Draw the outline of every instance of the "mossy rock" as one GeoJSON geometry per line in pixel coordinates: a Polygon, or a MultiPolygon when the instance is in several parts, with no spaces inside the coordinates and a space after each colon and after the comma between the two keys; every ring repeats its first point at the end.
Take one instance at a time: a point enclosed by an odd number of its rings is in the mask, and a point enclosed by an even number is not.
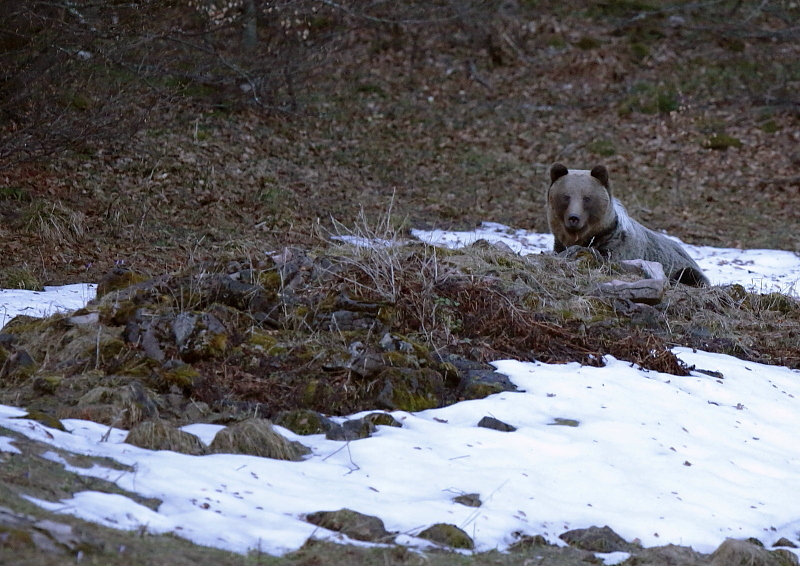
{"type": "Polygon", "coordinates": [[[274,423],[290,430],[296,434],[305,436],[316,434],[322,434],[331,429],[333,425],[332,421],[320,413],[309,409],[297,409],[299,410],[286,411],[279,413],[274,419],[274,423]]]}
{"type": "Polygon", "coordinates": [[[516,542],[509,546],[508,551],[512,553],[516,553],[527,552],[538,547],[542,547],[551,546],[545,537],[537,534],[532,536],[528,535],[524,535],[516,542]]]}
{"type": "Polygon", "coordinates": [[[31,385],[35,392],[44,395],[53,395],[61,384],[63,380],[63,376],[53,375],[39,375],[32,378],[31,385]]]}
{"type": "Polygon", "coordinates": [[[142,422],[133,427],[125,438],[125,443],[151,450],[166,450],[191,455],[203,455],[207,453],[207,449],[197,436],[180,430],[169,423],[159,419],[142,422]]]}
{"type": "Polygon", "coordinates": [[[78,399],[76,407],[78,414],[82,408],[88,414],[109,415],[112,419],[111,423],[104,419],[97,422],[126,428],[130,428],[145,420],[154,418],[158,416],[158,397],[150,391],[137,382],[131,382],[126,385],[115,387],[98,386],[90,390],[78,399]],[[104,409],[88,409],[91,407],[101,407],[104,409]]]}
{"type": "Polygon", "coordinates": [[[108,326],[125,326],[136,314],[141,305],[131,300],[113,300],[107,297],[103,300],[98,305],[93,307],[98,311],[101,323],[108,326]]]}
{"type": "Polygon", "coordinates": [[[217,433],[209,448],[212,453],[246,454],[256,456],[282,460],[299,461],[312,452],[309,448],[296,441],[290,441],[274,431],[272,424],[268,419],[252,418],[240,422],[225,428],[217,433]]]}
{"type": "Polygon", "coordinates": [[[386,426],[402,428],[402,424],[394,418],[391,414],[383,412],[375,412],[367,415],[362,419],[376,426],[386,426]]]}
{"type": "Polygon", "coordinates": [[[97,286],[96,295],[98,299],[112,292],[127,288],[135,284],[149,280],[146,276],[124,268],[116,268],[111,271],[102,277],[97,286]]]}
{"type": "Polygon", "coordinates": [[[329,530],[340,532],[353,539],[368,542],[387,542],[393,535],[386,530],[383,522],[380,518],[363,514],[349,509],[342,509],[337,511],[320,511],[306,515],[306,520],[310,523],[329,530]]]}
{"type": "Polygon", "coordinates": [[[505,374],[489,370],[466,370],[464,374],[461,397],[467,400],[483,399],[487,396],[507,391],[515,391],[518,389],[505,374]]]}
{"type": "Polygon", "coordinates": [[[378,405],[390,410],[399,410],[414,412],[439,407],[443,401],[444,387],[444,380],[442,375],[437,371],[427,368],[416,370],[405,368],[387,368],[378,375],[376,380],[382,387],[376,399],[378,405]]]}
{"type": "Polygon", "coordinates": [[[279,345],[278,340],[274,335],[258,330],[253,330],[247,340],[246,343],[264,352],[269,355],[276,356],[286,353],[287,349],[284,345],[279,345]]]}
{"type": "Polygon", "coordinates": [[[66,429],[59,419],[45,412],[36,410],[33,410],[20,417],[11,417],[13,418],[33,420],[49,428],[67,432],[66,429]]]}
{"type": "Polygon", "coordinates": [[[299,395],[299,401],[301,406],[306,408],[313,407],[324,407],[328,406],[334,396],[334,391],[332,386],[326,379],[316,378],[311,378],[300,388],[299,395]]]}
{"type": "Polygon", "coordinates": [[[383,359],[388,366],[394,367],[418,369],[420,366],[420,361],[415,355],[404,352],[396,351],[387,351],[382,354],[383,359]]]}
{"type": "Polygon", "coordinates": [[[370,437],[375,430],[375,425],[365,419],[352,419],[346,421],[340,425],[336,424],[326,432],[326,438],[330,440],[341,441],[353,441],[370,437]]]}
{"type": "Polygon", "coordinates": [[[450,524],[438,523],[426,529],[416,536],[430,541],[439,544],[453,548],[472,550],[474,547],[474,541],[462,529],[450,524]]]}

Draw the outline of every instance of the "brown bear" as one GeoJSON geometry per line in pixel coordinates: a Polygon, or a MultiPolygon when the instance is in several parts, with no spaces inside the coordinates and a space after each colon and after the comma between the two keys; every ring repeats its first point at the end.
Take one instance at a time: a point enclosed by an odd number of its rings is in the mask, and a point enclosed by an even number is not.
{"type": "Polygon", "coordinates": [[[650,230],[629,217],[624,207],[611,193],[607,169],[600,164],[590,171],[576,170],[569,171],[562,163],[555,163],[550,170],[551,183],[547,192],[547,213],[549,225],[554,237],[554,252],[559,253],[573,246],[592,247],[604,257],[614,260],[640,259],[661,263],[669,279],[693,286],[709,286],[710,282],[696,263],[676,241],[650,230]]]}

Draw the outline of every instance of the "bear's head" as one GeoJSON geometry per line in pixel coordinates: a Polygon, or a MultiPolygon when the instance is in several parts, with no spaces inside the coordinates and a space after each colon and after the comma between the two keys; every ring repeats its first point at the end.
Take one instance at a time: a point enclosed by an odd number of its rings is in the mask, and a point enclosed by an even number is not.
{"type": "Polygon", "coordinates": [[[608,180],[608,173],[605,167],[601,165],[594,167],[591,171],[577,170],[568,171],[562,163],[555,163],[550,170],[551,183],[547,193],[547,214],[550,227],[556,239],[566,246],[574,245],[589,246],[592,238],[607,228],[609,223],[613,223],[615,217],[611,192],[608,180]]]}

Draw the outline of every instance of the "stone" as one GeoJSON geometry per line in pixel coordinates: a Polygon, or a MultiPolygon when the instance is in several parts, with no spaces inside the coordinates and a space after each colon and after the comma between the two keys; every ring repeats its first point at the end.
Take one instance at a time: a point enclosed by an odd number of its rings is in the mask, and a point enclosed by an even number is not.
{"type": "Polygon", "coordinates": [[[484,416],[479,422],[477,426],[479,427],[491,429],[503,432],[512,432],[517,430],[517,428],[490,416],[484,416]]]}
{"type": "Polygon", "coordinates": [[[457,496],[452,499],[455,503],[470,507],[474,507],[476,508],[481,506],[482,502],[480,498],[480,494],[476,493],[471,493],[469,494],[464,494],[457,496]]]}
{"type": "Polygon", "coordinates": [[[462,397],[467,400],[480,399],[484,398],[490,395],[507,391],[517,391],[517,388],[506,375],[495,371],[483,369],[468,369],[463,371],[462,386],[462,397]]]}
{"type": "Polygon", "coordinates": [[[784,547],[797,548],[797,545],[795,543],[784,537],[782,537],[776,541],[773,545],[773,547],[784,547]]]}
{"type": "Polygon", "coordinates": [[[788,551],[791,557],[787,557],[781,550],[771,552],[751,542],[745,540],[727,539],[711,554],[710,566],[728,566],[744,564],[751,566],[789,566],[798,564],[797,557],[788,551]]]}
{"type": "Polygon", "coordinates": [[[416,536],[438,544],[450,547],[470,550],[474,548],[474,543],[470,536],[461,529],[452,524],[437,523],[421,532],[416,536]]]}
{"type": "Polygon", "coordinates": [[[601,528],[593,526],[588,528],[571,530],[559,535],[559,538],[571,546],[583,550],[594,552],[608,553],[613,552],[628,552],[632,546],[607,526],[601,528]]]}
{"type": "Polygon", "coordinates": [[[330,440],[341,441],[351,441],[370,437],[375,430],[375,426],[370,422],[364,419],[352,419],[340,424],[334,424],[326,433],[326,438],[330,440]]]}
{"type": "Polygon", "coordinates": [[[382,520],[377,517],[366,515],[346,508],[336,511],[320,511],[306,515],[306,520],[310,523],[333,531],[340,532],[353,539],[369,542],[388,542],[394,535],[387,531],[382,520]]]}
{"type": "Polygon", "coordinates": [[[603,283],[596,286],[592,292],[593,295],[611,299],[628,300],[635,303],[643,303],[649,305],[655,305],[661,302],[668,283],[668,279],[644,279],[634,282],[626,282],[618,280],[613,280],[608,283],[603,283]]]}
{"type": "Polygon", "coordinates": [[[667,279],[662,263],[648,261],[641,259],[634,259],[632,260],[621,260],[618,264],[621,270],[625,272],[638,274],[647,279],[667,279]]]}

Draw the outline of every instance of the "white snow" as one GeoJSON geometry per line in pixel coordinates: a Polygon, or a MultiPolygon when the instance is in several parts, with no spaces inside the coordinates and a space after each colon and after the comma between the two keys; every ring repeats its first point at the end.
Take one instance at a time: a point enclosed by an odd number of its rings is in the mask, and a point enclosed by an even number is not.
{"type": "Polygon", "coordinates": [[[24,315],[39,317],[48,316],[57,312],[69,311],[81,308],[96,295],[96,284],[73,284],[64,286],[45,286],[43,291],[34,291],[14,289],[0,289],[0,329],[15,316],[24,315]]]}
{"type": "MultiPolygon", "coordinates": [[[[310,537],[346,540],[343,536],[304,522],[304,513],[345,508],[380,517],[401,543],[425,547],[414,535],[437,521],[458,525],[474,538],[477,550],[504,549],[516,539],[515,533],[540,534],[561,545],[558,535],[569,529],[608,525],[628,541],[639,539],[645,547],[679,543],[709,553],[726,538],[756,537],[770,547],[781,536],[800,544],[800,412],[800,371],[746,362],[728,356],[676,348],[677,357],[699,369],[721,372],[722,378],[695,371],[686,378],[641,369],[607,356],[605,368],[499,360],[493,364],[521,390],[414,414],[394,412],[403,428],[380,427],[373,437],[344,444],[316,435],[303,438],[279,427],[279,432],[312,448],[313,453],[300,463],[237,455],[190,456],[164,451],[149,451],[122,443],[127,432],[87,421],[64,420],[68,434],[19,417],[25,411],[0,405],[0,426],[72,453],[105,456],[133,467],[132,471],[69,467],[69,471],[108,479],[127,491],[162,500],[157,512],[124,496],[85,491],[61,502],[30,499],[42,507],[121,529],[144,529],[155,534],[170,532],[198,543],[244,553],[253,548],[277,555],[296,549],[310,537]],[[475,426],[487,414],[517,427],[515,432],[500,432],[475,426]],[[470,509],[451,500],[463,493],[479,493],[483,506],[470,509]],[[555,425],[556,419],[577,419],[578,427],[555,425]]],[[[738,283],[765,291],[775,289],[796,293],[800,262],[793,253],[759,250],[728,250],[686,246],[714,283],[738,283]]],[[[523,254],[550,248],[550,237],[487,223],[473,233],[418,232],[414,235],[441,245],[464,245],[479,238],[504,241],[523,254]]],[[[48,313],[60,306],[62,288],[35,295],[0,294],[6,312],[37,312],[45,299],[48,313]]],[[[221,426],[195,424],[184,428],[209,443],[221,426]]],[[[0,436],[0,459],[18,450],[8,436],[0,436]]],[[[600,555],[609,565],[623,561],[625,553],[600,555]]],[[[46,457],[68,465],[54,451],[46,457]]]]}

